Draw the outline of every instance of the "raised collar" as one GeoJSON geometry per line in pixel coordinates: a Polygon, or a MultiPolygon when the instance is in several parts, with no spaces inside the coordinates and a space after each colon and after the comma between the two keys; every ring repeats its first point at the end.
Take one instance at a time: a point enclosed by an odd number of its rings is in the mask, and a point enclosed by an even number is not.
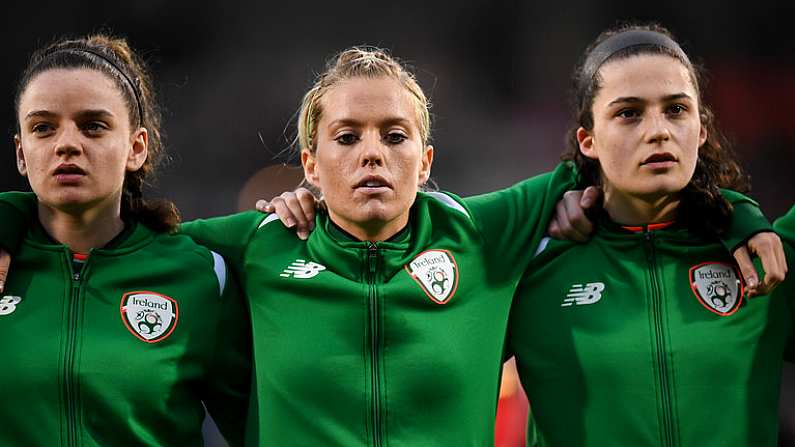
{"type": "MultiPolygon", "coordinates": [[[[148,243],[154,238],[155,232],[144,225],[134,221],[125,222],[125,228],[115,237],[103,247],[90,250],[91,255],[96,254],[106,256],[122,255],[135,250],[148,243]]],[[[41,224],[36,220],[29,230],[26,241],[32,245],[40,248],[61,249],[69,249],[55,240],[49,235],[41,224]]]]}

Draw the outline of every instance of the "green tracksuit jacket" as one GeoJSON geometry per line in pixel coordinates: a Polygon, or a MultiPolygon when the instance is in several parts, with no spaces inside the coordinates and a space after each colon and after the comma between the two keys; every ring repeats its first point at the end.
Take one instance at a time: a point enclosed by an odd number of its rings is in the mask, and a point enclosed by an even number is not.
{"type": "Polygon", "coordinates": [[[743,285],[730,255],[718,241],[701,238],[675,225],[665,229],[631,232],[603,218],[590,242],[581,245],[552,240],[532,263],[517,293],[511,315],[509,348],[516,355],[519,374],[532,406],[539,446],[776,446],[779,386],[783,354],[793,332],[793,299],[780,296],[763,296],[750,299],[742,295],[743,285]]]}
{"type": "Polygon", "coordinates": [[[2,399],[0,406],[0,446],[202,446],[201,429],[205,404],[232,445],[242,445],[250,387],[250,329],[245,307],[231,278],[227,279],[224,259],[183,236],[159,234],[134,223],[107,248],[93,250],[80,272],[74,270],[68,248],[52,241],[37,224],[14,254],[10,276],[0,300],[0,379],[2,399]]]}
{"type": "Polygon", "coordinates": [[[250,431],[250,443],[268,446],[378,446],[406,447],[427,446],[483,446],[493,444],[493,430],[506,326],[512,295],[560,195],[574,185],[571,171],[565,165],[553,173],[529,180],[511,189],[464,203],[456,196],[440,193],[418,193],[407,228],[387,242],[371,243],[352,240],[320,213],[308,242],[301,241],[275,218],[254,212],[186,224],[182,231],[241,264],[242,281],[249,300],[254,336],[258,430],[250,431]]]}
{"type": "MultiPolygon", "coordinates": [[[[302,241],[271,217],[253,212],[185,224],[183,231],[226,257],[238,270],[249,302],[254,336],[256,404],[248,439],[251,445],[282,446],[491,446],[508,313],[515,288],[540,241],[555,204],[564,191],[575,186],[574,174],[566,164],[552,172],[520,183],[510,189],[462,200],[447,193],[418,194],[408,227],[389,241],[374,244],[352,240],[320,213],[309,241],[302,241]]],[[[733,246],[768,223],[763,219],[748,218],[733,234],[744,235],[726,242],[733,246]]],[[[757,209],[738,197],[736,205],[756,217],[757,209]]]]}
{"type": "MultiPolygon", "coordinates": [[[[309,241],[301,242],[273,216],[264,217],[253,213],[187,224],[184,231],[200,241],[242,263],[243,281],[250,303],[254,337],[259,430],[250,436],[265,445],[292,446],[492,446],[493,428],[509,307],[519,279],[539,243],[554,205],[562,193],[575,185],[572,173],[564,164],[554,172],[521,183],[506,190],[465,200],[442,193],[417,195],[408,228],[388,242],[374,244],[350,239],[321,214],[309,241]]],[[[764,218],[761,226],[770,227],[764,218]]]]}

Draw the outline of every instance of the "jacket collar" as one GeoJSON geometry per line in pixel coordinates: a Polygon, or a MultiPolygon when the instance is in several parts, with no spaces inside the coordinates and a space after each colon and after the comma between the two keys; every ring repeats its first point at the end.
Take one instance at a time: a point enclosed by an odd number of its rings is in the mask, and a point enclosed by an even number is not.
{"type": "Polygon", "coordinates": [[[370,263],[374,261],[378,279],[384,281],[398,273],[407,264],[423,251],[431,247],[433,227],[430,216],[432,208],[441,206],[438,201],[420,192],[410,210],[409,222],[405,228],[387,241],[378,242],[360,241],[345,232],[332,222],[327,213],[321,211],[316,218],[316,230],[312,232],[308,241],[308,249],[313,258],[338,274],[355,281],[367,280],[370,263]],[[368,258],[374,254],[375,260],[368,258]]]}
{"type": "MultiPolygon", "coordinates": [[[[101,248],[91,249],[90,255],[114,256],[126,254],[139,248],[149,243],[155,237],[156,233],[144,225],[134,221],[126,221],[124,229],[106,245],[101,248]]],[[[49,235],[37,219],[30,229],[27,235],[26,242],[34,246],[41,248],[62,250],[68,248],[55,240],[49,235]]]]}

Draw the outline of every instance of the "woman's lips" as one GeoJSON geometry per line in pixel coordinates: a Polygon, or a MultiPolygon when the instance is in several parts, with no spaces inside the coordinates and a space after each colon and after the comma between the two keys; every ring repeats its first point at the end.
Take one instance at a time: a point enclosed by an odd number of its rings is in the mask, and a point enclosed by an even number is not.
{"type": "Polygon", "coordinates": [[[86,172],[83,169],[76,165],[68,164],[63,164],[57,167],[53,173],[57,183],[63,185],[76,185],[86,176],[86,172]]]}
{"type": "Polygon", "coordinates": [[[666,152],[667,153],[659,153],[653,154],[644,160],[641,164],[641,166],[650,169],[654,170],[663,169],[667,169],[672,167],[676,165],[678,161],[674,155],[666,152]]]}
{"type": "Polygon", "coordinates": [[[673,161],[661,161],[657,162],[653,162],[645,163],[641,166],[654,170],[661,169],[667,169],[675,166],[679,162],[673,161]]]}
{"type": "Polygon", "coordinates": [[[357,192],[369,195],[381,194],[391,190],[391,185],[382,176],[374,176],[367,176],[359,181],[354,187],[357,192]]]}

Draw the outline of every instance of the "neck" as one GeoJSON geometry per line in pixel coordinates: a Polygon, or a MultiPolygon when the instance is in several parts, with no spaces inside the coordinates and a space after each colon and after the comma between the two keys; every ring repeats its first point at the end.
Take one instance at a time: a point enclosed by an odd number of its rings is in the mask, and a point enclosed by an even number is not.
{"type": "Polygon", "coordinates": [[[120,204],[117,200],[114,206],[96,206],[86,210],[77,211],[57,209],[39,202],[38,209],[40,222],[49,235],[59,242],[69,247],[73,252],[88,253],[91,249],[103,247],[124,230],[124,224],[120,215],[120,204]]]}
{"type": "Polygon", "coordinates": [[[408,223],[409,213],[406,213],[391,221],[366,222],[364,223],[350,221],[329,210],[329,216],[334,223],[346,232],[361,241],[383,242],[389,239],[401,231],[408,223]]]}
{"type": "Polygon", "coordinates": [[[604,200],[604,208],[612,220],[623,225],[644,225],[675,220],[681,197],[677,194],[671,194],[648,196],[633,196],[606,189],[604,200]]]}

